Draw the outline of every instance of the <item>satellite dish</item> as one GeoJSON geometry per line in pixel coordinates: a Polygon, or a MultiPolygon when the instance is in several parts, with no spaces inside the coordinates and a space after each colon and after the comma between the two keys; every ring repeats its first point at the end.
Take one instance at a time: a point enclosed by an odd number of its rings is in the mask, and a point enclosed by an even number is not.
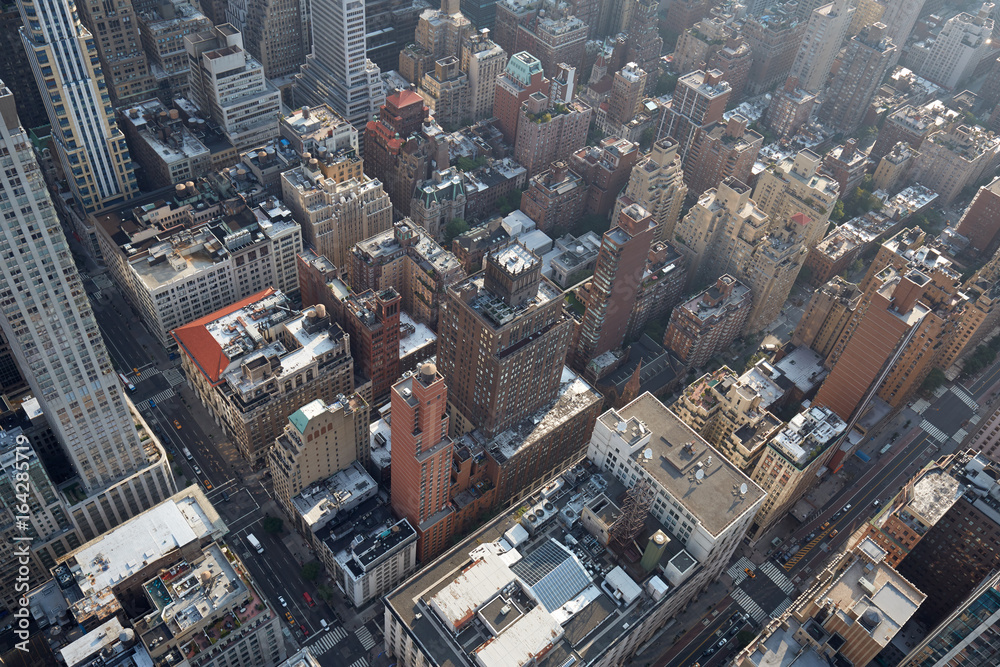
{"type": "Polygon", "coordinates": [[[698,469],[696,473],[696,479],[699,480],[703,479],[704,475],[704,471],[702,469],[698,469]]]}
{"type": "Polygon", "coordinates": [[[740,487],[740,491],[741,495],[745,495],[747,493],[748,489],[747,485],[743,482],[740,487]]]}
{"type": "Polygon", "coordinates": [[[644,450],[643,455],[646,460],[651,460],[653,455],[651,448],[648,448],[644,450]]]}

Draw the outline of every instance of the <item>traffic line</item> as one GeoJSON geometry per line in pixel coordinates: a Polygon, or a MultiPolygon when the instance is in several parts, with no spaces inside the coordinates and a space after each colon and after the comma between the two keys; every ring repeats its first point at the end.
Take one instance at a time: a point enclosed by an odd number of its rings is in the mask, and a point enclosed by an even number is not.
{"type": "Polygon", "coordinates": [[[922,398],[913,403],[912,409],[918,414],[922,414],[930,405],[929,401],[922,398]]]}
{"type": "Polygon", "coordinates": [[[925,419],[921,421],[920,428],[940,443],[946,442],[950,437],[940,429],[936,427],[925,419]]]}
{"type": "Polygon", "coordinates": [[[963,387],[956,384],[951,387],[951,392],[957,396],[964,403],[978,413],[980,407],[972,395],[963,387]]]}
{"type": "Polygon", "coordinates": [[[784,601],[775,608],[771,615],[771,618],[776,618],[780,616],[788,607],[790,607],[793,601],[787,596],[784,601]]]}
{"type": "Polygon", "coordinates": [[[735,588],[730,594],[740,607],[758,623],[762,623],[767,616],[767,614],[746,592],[739,588],[735,588]]]}
{"type": "Polygon", "coordinates": [[[316,656],[324,654],[349,635],[343,627],[330,628],[331,629],[317,641],[308,647],[311,652],[316,656]]]}
{"type": "Polygon", "coordinates": [[[961,443],[966,436],[968,432],[964,429],[960,429],[952,436],[952,440],[957,441],[955,442],[961,443]]]}
{"type": "Polygon", "coordinates": [[[376,645],[376,641],[373,638],[369,630],[364,626],[362,626],[355,631],[355,635],[362,646],[366,651],[369,650],[376,645]]]}

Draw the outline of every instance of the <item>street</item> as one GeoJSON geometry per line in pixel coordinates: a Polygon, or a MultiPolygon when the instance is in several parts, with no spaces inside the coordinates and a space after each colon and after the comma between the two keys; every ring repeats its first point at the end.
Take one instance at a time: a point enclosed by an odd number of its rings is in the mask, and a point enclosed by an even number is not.
{"type": "MultiPolygon", "coordinates": [[[[128,395],[168,450],[179,488],[193,483],[200,485],[230,530],[224,540],[242,560],[256,588],[285,620],[284,631],[289,654],[307,645],[324,667],[368,667],[372,656],[381,651],[381,615],[366,622],[339,598],[327,604],[319,594],[318,581],[308,582],[302,578],[302,565],[317,558],[285,520],[284,530],[278,534],[266,533],[261,522],[268,515],[284,518],[272,495],[266,471],[255,471],[240,456],[223,427],[216,423],[188,385],[175,354],[165,351],[140,323],[137,316],[106,275],[81,274],[114,365],[134,388],[128,395]],[[246,537],[252,533],[261,543],[265,552],[259,555],[246,537]],[[309,606],[303,594],[308,593],[314,604],[309,606]],[[329,625],[324,631],[321,620],[329,625]]],[[[331,581],[327,583],[337,597],[339,592],[331,581]]]]}

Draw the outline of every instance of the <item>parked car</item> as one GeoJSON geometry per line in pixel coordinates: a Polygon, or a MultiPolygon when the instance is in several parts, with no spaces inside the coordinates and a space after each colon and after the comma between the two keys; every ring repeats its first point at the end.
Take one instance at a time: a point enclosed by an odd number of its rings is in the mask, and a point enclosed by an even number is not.
{"type": "Polygon", "coordinates": [[[283,597],[279,595],[278,599],[279,603],[282,607],[287,607],[287,603],[283,597]]]}

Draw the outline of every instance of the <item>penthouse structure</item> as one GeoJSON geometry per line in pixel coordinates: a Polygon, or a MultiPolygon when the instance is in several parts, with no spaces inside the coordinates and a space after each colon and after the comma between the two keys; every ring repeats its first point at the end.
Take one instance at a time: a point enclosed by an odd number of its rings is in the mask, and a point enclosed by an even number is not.
{"type": "Polygon", "coordinates": [[[511,56],[503,72],[496,80],[493,108],[493,114],[497,119],[497,126],[508,143],[513,143],[516,139],[521,105],[534,93],[548,94],[549,90],[549,82],[545,77],[541,62],[533,55],[525,51],[520,51],[511,56]]]}
{"type": "Polygon", "coordinates": [[[148,328],[164,346],[173,347],[172,330],[269,287],[295,292],[299,288],[295,258],[302,248],[301,232],[290,211],[276,200],[268,200],[252,211],[238,201],[220,202],[205,182],[177,184],[172,200],[154,200],[144,205],[133,204],[96,218],[98,239],[112,278],[148,328]]]}
{"type": "Polygon", "coordinates": [[[279,135],[290,143],[291,148],[300,154],[311,153],[310,157],[316,157],[323,161],[327,154],[334,154],[340,151],[353,151],[355,160],[360,161],[356,154],[358,150],[358,132],[346,119],[327,104],[311,107],[305,106],[279,117],[279,135]]]}
{"type": "Polygon", "coordinates": [[[369,290],[378,293],[391,287],[401,296],[401,308],[418,321],[433,327],[437,327],[439,311],[447,288],[463,279],[465,273],[458,259],[450,252],[442,248],[426,231],[407,218],[393,224],[391,229],[360,242],[351,249],[350,277],[353,289],[359,293],[369,290]]]}
{"type": "Polygon", "coordinates": [[[178,343],[186,376],[201,401],[217,421],[227,427],[240,454],[256,467],[264,466],[269,450],[284,428],[286,417],[299,407],[316,399],[332,402],[338,395],[353,392],[353,365],[348,337],[332,319],[322,304],[302,313],[290,310],[287,296],[272,289],[268,289],[177,329],[173,334],[178,343]]]}
{"type": "Polygon", "coordinates": [[[715,284],[673,310],[662,344],[674,353],[689,367],[703,366],[712,356],[729,347],[742,331],[752,306],[752,296],[749,288],[728,274],[719,277],[715,284]]]}
{"type": "Polygon", "coordinates": [[[779,617],[771,620],[761,633],[735,657],[733,664],[739,667],[753,667],[794,662],[822,664],[828,661],[853,664],[866,664],[887,647],[928,597],[916,586],[895,570],[886,560],[886,552],[871,540],[865,539],[856,544],[852,549],[835,557],[833,562],[818,574],[815,582],[779,617]]]}

